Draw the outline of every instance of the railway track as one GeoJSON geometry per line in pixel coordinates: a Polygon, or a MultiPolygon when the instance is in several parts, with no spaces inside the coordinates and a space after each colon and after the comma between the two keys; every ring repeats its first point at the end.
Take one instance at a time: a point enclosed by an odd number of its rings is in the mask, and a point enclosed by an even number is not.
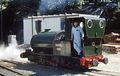
{"type": "Polygon", "coordinates": [[[26,76],[21,73],[10,68],[6,67],[2,65],[0,65],[0,76],[26,76]]]}
{"type": "Polygon", "coordinates": [[[120,73],[119,72],[115,72],[102,70],[96,70],[94,69],[90,71],[85,73],[86,75],[91,76],[120,76],[120,73]]]}
{"type": "Polygon", "coordinates": [[[13,65],[16,64],[16,62],[2,61],[0,64],[0,76],[55,76],[53,75],[58,76],[63,76],[61,75],[66,76],[120,76],[120,72],[118,71],[119,72],[115,71],[105,70],[104,69],[102,70],[96,69],[92,68],[94,69],[85,70],[81,70],[77,69],[79,70],[75,69],[75,71],[73,68],[73,70],[61,68],[57,68],[49,66],[38,65],[36,64],[31,64],[21,65],[22,64],[17,63],[18,64],[22,66],[19,67],[26,69],[27,71],[27,69],[35,72],[34,74],[30,73],[32,74],[27,74],[23,72],[22,74],[19,72],[9,67],[15,66],[13,65]]]}

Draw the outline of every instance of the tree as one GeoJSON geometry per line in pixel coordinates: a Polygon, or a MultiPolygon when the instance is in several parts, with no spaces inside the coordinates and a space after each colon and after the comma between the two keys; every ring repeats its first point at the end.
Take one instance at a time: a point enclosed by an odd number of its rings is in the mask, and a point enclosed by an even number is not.
{"type": "Polygon", "coordinates": [[[0,9],[4,10],[5,9],[6,9],[8,5],[11,0],[0,0],[0,5],[1,5],[0,9]]]}

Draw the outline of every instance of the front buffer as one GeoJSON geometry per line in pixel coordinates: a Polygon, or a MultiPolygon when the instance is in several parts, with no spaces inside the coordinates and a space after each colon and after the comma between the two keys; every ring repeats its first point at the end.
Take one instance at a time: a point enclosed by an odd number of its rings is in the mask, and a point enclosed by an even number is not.
{"type": "Polygon", "coordinates": [[[81,66],[89,68],[98,66],[99,62],[103,62],[105,64],[109,63],[108,62],[108,58],[105,58],[101,55],[97,55],[99,56],[94,56],[84,57],[80,59],[80,62],[81,66]]]}

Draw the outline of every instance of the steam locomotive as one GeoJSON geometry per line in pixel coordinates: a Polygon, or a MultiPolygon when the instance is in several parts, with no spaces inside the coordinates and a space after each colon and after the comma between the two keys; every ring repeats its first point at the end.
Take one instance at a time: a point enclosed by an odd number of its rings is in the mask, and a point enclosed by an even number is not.
{"type": "Polygon", "coordinates": [[[79,16],[77,17],[65,16],[65,26],[63,31],[53,31],[41,32],[38,34],[33,36],[31,40],[31,45],[32,49],[26,49],[26,51],[20,54],[22,55],[19,55],[23,58],[28,58],[28,60],[45,65],[57,66],[72,67],[86,68],[90,68],[94,66],[98,66],[99,62],[102,62],[106,64],[108,63],[108,58],[104,57],[102,54],[102,40],[103,38],[106,25],[105,20],[104,18],[101,18],[91,15],[90,16],[86,15],[79,14],[79,16]],[[74,20],[81,21],[83,22],[84,26],[83,25],[83,30],[85,34],[84,39],[82,42],[82,47],[83,53],[82,51],[83,57],[81,58],[75,54],[75,49],[74,51],[71,39],[71,26],[74,20]]]}

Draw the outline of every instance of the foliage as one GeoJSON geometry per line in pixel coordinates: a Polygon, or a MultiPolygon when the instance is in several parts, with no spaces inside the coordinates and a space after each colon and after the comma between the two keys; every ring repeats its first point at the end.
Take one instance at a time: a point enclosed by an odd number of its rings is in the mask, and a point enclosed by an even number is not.
{"type": "Polygon", "coordinates": [[[35,15],[37,12],[38,7],[39,3],[39,0],[14,0],[11,2],[10,3],[8,7],[8,9],[9,9],[13,10],[17,18],[18,17],[24,17],[30,15],[35,15]]]}
{"type": "MultiPolygon", "coordinates": [[[[0,5],[2,5],[2,10],[6,9],[9,4],[9,2],[12,0],[0,0],[0,5]]],[[[0,8],[1,8],[1,7],[0,6],[0,8]]]]}

